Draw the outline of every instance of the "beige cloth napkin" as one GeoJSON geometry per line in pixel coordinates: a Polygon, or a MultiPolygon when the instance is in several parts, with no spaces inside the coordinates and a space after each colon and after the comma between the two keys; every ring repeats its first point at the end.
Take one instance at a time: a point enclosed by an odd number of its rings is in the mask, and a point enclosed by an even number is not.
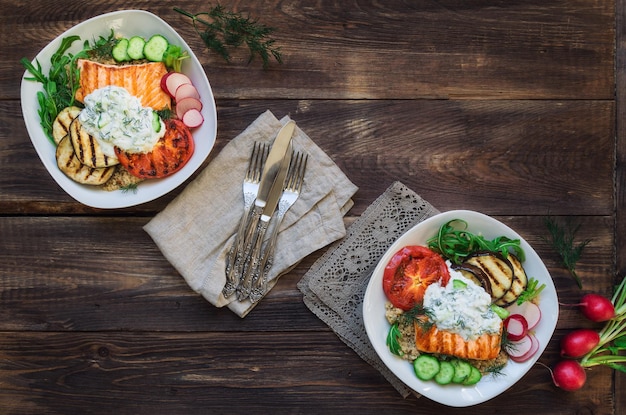
{"type": "MultiPolygon", "coordinates": [[[[243,212],[243,200],[242,185],[254,141],[271,144],[280,128],[289,121],[288,117],[278,120],[270,111],[266,111],[232,141],[228,143],[220,153],[181,194],[144,226],[144,230],[150,235],[168,261],[176,268],[191,288],[217,307],[226,306],[242,318],[255,306],[249,300],[237,301],[235,295],[227,299],[220,293],[226,281],[225,272],[225,259],[243,212]]],[[[272,288],[280,276],[309,254],[343,237],[346,232],[343,217],[353,204],[351,198],[358,189],[330,158],[301,129],[296,128],[292,141],[294,150],[308,153],[309,159],[302,191],[299,198],[286,214],[280,228],[276,248],[274,265],[268,274],[268,289],[272,288]]]]}

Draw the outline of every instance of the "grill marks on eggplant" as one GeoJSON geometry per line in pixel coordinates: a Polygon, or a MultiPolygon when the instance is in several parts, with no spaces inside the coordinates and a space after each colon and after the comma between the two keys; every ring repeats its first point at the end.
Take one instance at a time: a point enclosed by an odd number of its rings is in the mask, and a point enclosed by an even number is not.
{"type": "Polygon", "coordinates": [[[107,156],[101,149],[99,144],[95,138],[86,132],[77,117],[71,124],[69,130],[69,136],[77,157],[82,163],[90,167],[95,168],[112,167],[120,162],[116,158],[107,156]]]}
{"type": "Polygon", "coordinates": [[[512,267],[514,276],[511,287],[504,295],[504,296],[496,301],[496,305],[502,306],[506,306],[513,303],[526,288],[527,287],[528,279],[520,260],[516,256],[509,254],[507,258],[512,267]]]}
{"type": "Polygon", "coordinates": [[[510,254],[505,258],[502,254],[495,252],[482,251],[476,253],[468,258],[463,264],[454,267],[466,275],[470,274],[473,276],[472,280],[479,281],[481,286],[491,295],[493,302],[500,306],[505,306],[513,303],[526,288],[527,284],[527,276],[521,263],[515,255],[510,254]]]}
{"type": "Polygon", "coordinates": [[[54,142],[58,145],[63,138],[69,134],[70,126],[75,118],[80,114],[81,108],[74,106],[70,106],[72,107],[67,107],[60,111],[53,123],[53,136],[54,142]]]}
{"type": "Polygon", "coordinates": [[[106,183],[111,177],[116,170],[115,166],[96,168],[90,167],[82,163],[77,157],[70,139],[67,134],[59,143],[56,150],[56,156],[57,164],[60,170],[69,177],[79,183],[91,185],[100,185],[106,183]]]}

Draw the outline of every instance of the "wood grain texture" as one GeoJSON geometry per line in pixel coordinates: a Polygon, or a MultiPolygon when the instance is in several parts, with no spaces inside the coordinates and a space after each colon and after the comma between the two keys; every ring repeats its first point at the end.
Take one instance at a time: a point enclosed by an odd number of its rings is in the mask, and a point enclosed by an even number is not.
{"type": "MultiPolygon", "coordinates": [[[[217,101],[218,135],[215,148],[203,166],[208,165],[224,146],[268,108],[279,117],[290,115],[360,188],[345,222],[349,226],[395,180],[405,183],[440,210],[469,209],[485,212],[515,229],[534,247],[550,271],[562,304],[575,304],[583,292],[594,291],[609,295],[613,284],[626,273],[625,169],[626,153],[624,89],[626,0],[388,1],[224,0],[222,6],[251,15],[273,28],[285,62],[265,69],[241,50],[228,63],[207,51],[188,19],[174,12],[174,6],[193,12],[207,11],[211,3],[153,1],[0,0],[0,201],[0,414],[203,414],[207,413],[338,414],[574,414],[619,415],[626,406],[625,376],[603,367],[589,371],[586,387],[572,394],[554,388],[546,368],[539,364],[500,397],[471,408],[449,408],[421,397],[402,399],[389,383],[306,308],[296,284],[325,250],[310,255],[285,277],[244,320],[227,310],[214,308],[189,288],[141,227],[176,197],[195,176],[173,192],[145,205],[112,211],[84,207],[65,194],[43,167],[25,129],[20,105],[21,57],[33,58],[41,48],[70,27],[98,14],[123,9],[145,9],[160,16],[184,37],[203,64],[217,101]],[[546,239],[545,215],[580,225],[578,240],[591,240],[577,267],[585,288],[580,291],[546,239]]],[[[600,327],[582,319],[576,307],[562,306],[556,331],[539,362],[550,366],[558,360],[559,341],[570,329],[600,327]]]]}

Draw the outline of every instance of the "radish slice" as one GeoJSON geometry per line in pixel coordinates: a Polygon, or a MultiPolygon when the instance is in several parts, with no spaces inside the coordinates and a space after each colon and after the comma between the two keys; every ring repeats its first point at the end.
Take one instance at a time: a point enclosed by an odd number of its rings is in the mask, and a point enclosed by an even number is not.
{"type": "Polygon", "coordinates": [[[175,98],[176,91],[179,86],[183,84],[192,84],[191,80],[185,75],[181,73],[177,72],[169,72],[165,77],[165,86],[164,90],[173,98],[175,98]]]}
{"type": "Polygon", "coordinates": [[[167,89],[167,80],[170,76],[174,74],[176,72],[168,72],[161,78],[160,85],[161,89],[165,91],[169,96],[169,93],[167,89]]]}
{"type": "Polygon", "coordinates": [[[531,335],[525,335],[521,340],[517,341],[513,341],[508,344],[506,349],[507,353],[513,360],[522,358],[524,356],[530,351],[532,350],[533,344],[531,335]]]}
{"type": "Polygon", "coordinates": [[[199,93],[195,86],[189,83],[187,84],[182,84],[176,89],[175,96],[175,101],[177,102],[185,98],[190,98],[200,99],[199,93]]]}
{"type": "Polygon", "coordinates": [[[541,310],[536,304],[529,301],[527,301],[518,306],[516,303],[506,308],[512,314],[520,314],[525,317],[528,324],[528,330],[532,330],[539,322],[541,318],[541,310]]]}
{"type": "Polygon", "coordinates": [[[189,97],[176,102],[176,114],[178,118],[182,120],[183,117],[186,112],[192,109],[197,109],[195,110],[201,111],[203,107],[202,102],[198,99],[189,97]]]}
{"type": "Polygon", "coordinates": [[[183,114],[182,120],[185,125],[190,128],[195,128],[200,126],[204,122],[204,118],[199,110],[194,107],[183,114]]]}
{"type": "Polygon", "coordinates": [[[518,341],[527,335],[528,331],[528,323],[524,316],[520,314],[511,314],[504,322],[504,326],[507,332],[507,336],[509,340],[514,341],[518,341]]]}
{"type": "Polygon", "coordinates": [[[509,354],[512,360],[519,363],[525,362],[531,358],[536,354],[538,350],[540,345],[538,340],[533,334],[529,334],[527,337],[530,341],[531,345],[527,352],[519,356],[509,354]]]}

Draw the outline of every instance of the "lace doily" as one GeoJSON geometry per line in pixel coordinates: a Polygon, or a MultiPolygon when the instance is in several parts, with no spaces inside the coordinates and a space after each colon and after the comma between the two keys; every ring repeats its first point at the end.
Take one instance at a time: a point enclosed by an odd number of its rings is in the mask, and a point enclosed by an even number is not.
{"type": "Polygon", "coordinates": [[[367,337],[363,321],[362,310],[363,299],[368,282],[380,259],[393,242],[413,226],[427,218],[439,213],[434,207],[400,182],[395,182],[365,210],[362,216],[355,221],[347,230],[346,236],[332,245],[322,257],[318,259],[298,283],[298,287],[304,296],[304,301],[308,308],[334,331],[338,337],[354,350],[360,357],[380,371],[387,380],[405,397],[413,392],[389,371],[377,355],[367,337]]]}

